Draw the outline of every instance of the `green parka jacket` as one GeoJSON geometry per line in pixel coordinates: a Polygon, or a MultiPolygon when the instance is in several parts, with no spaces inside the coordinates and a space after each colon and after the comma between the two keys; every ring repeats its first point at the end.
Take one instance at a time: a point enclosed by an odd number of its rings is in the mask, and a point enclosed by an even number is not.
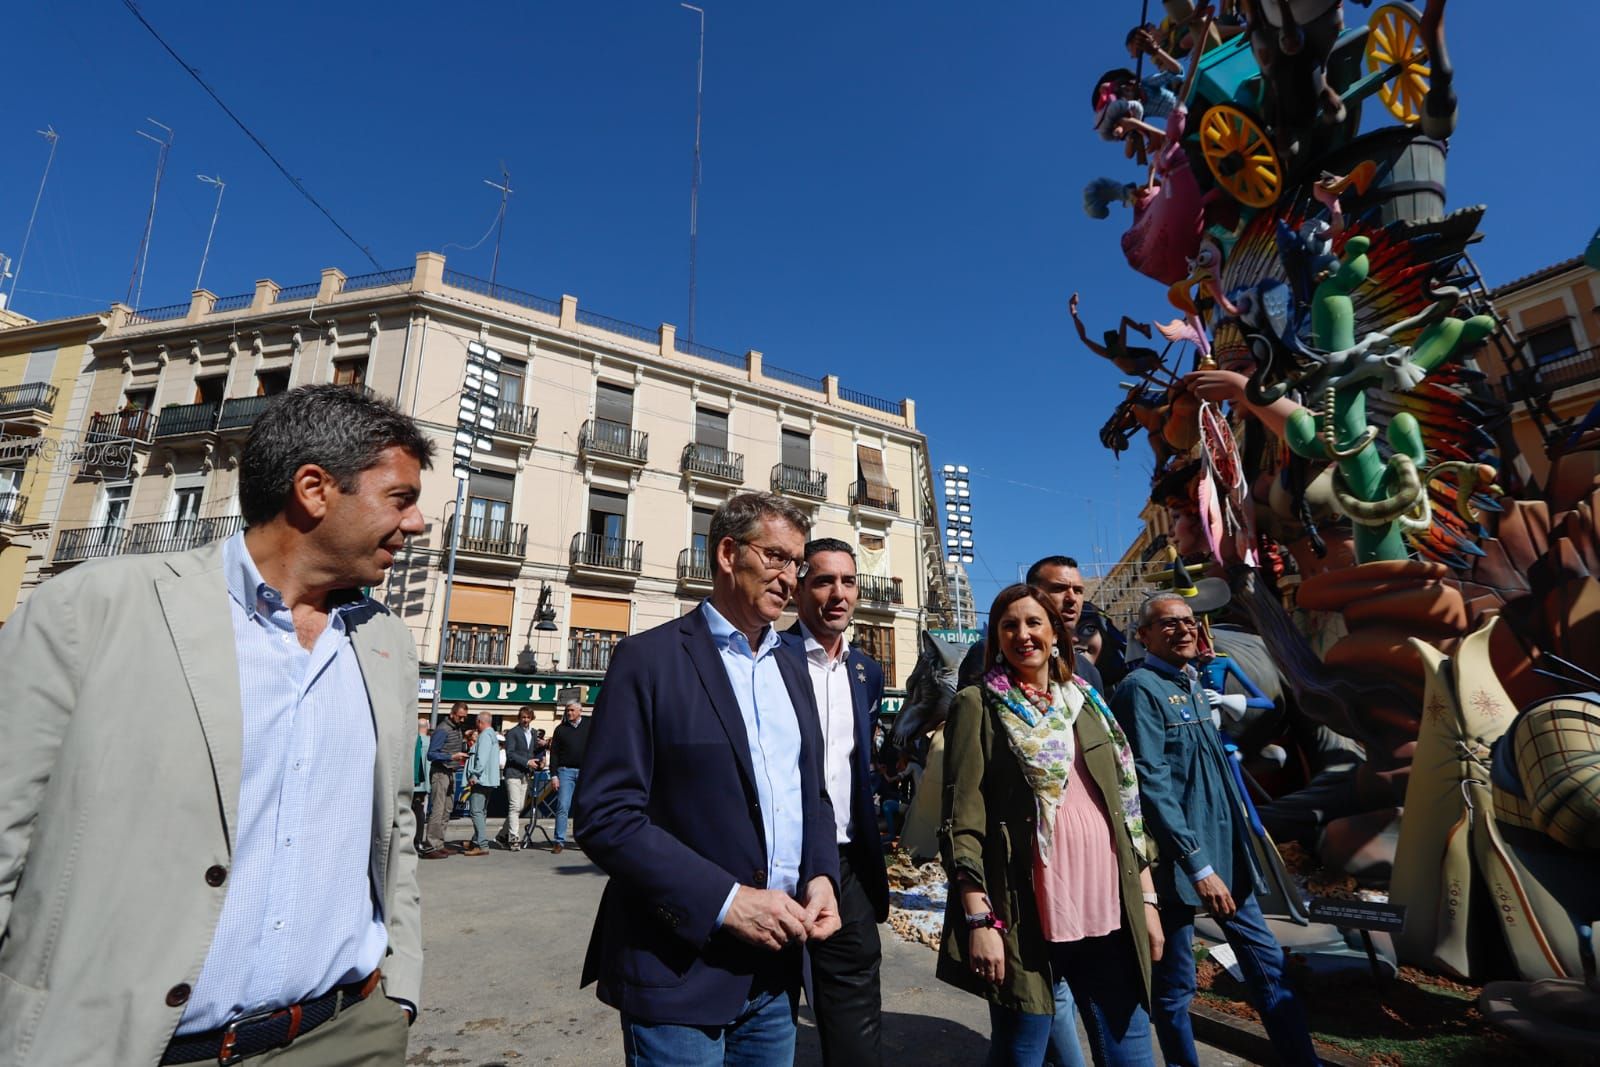
{"type": "MultiPolygon", "coordinates": [[[[951,884],[936,974],[941,980],[983,997],[1000,1007],[1032,1014],[1054,1014],[1053,975],[1033,888],[1035,800],[993,710],[986,706],[980,686],[958,692],[945,725],[945,758],[940,839],[941,858],[951,884]],[[969,938],[957,875],[964,872],[983,888],[1007,929],[1003,936],[1006,959],[1004,982],[997,987],[973,973],[968,958],[969,938]]],[[[1151,966],[1140,875],[1142,860],[1136,859],[1123,816],[1115,757],[1109,733],[1099,715],[1086,708],[1074,722],[1075,735],[1091,777],[1105,801],[1117,847],[1125,930],[1130,931],[1142,979],[1143,1002],[1149,1007],[1151,966]]]]}

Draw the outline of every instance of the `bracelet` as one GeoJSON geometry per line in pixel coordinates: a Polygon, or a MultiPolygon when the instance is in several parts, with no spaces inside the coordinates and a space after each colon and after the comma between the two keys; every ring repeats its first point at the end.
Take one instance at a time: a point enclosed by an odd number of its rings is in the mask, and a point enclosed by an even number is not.
{"type": "Polygon", "coordinates": [[[1143,893],[1143,900],[1144,904],[1151,906],[1159,907],[1159,900],[1157,895],[1153,893],[1143,893]]]}
{"type": "Polygon", "coordinates": [[[987,928],[1003,934],[1007,929],[1006,924],[991,911],[975,915],[965,915],[966,923],[970,931],[987,928]]]}

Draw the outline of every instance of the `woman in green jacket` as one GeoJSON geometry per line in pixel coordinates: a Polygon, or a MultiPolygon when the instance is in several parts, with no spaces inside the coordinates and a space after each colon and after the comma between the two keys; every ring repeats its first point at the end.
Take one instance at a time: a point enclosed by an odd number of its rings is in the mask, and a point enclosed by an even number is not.
{"type": "Polygon", "coordinates": [[[1138,784],[1128,743],[1102,699],[1071,672],[1072,646],[1059,612],[1031,587],[1017,584],[1000,592],[991,608],[985,661],[990,667],[980,683],[958,693],[945,727],[945,766],[941,850],[951,886],[938,967],[939,978],[987,998],[992,1018],[990,1065],[1040,1065],[1048,1048],[1064,1064],[1082,1063],[1072,1022],[1074,999],[1081,1008],[1096,1065],[1151,1065],[1149,1013],[1151,959],[1160,957],[1162,945],[1139,807],[1138,784]]]}

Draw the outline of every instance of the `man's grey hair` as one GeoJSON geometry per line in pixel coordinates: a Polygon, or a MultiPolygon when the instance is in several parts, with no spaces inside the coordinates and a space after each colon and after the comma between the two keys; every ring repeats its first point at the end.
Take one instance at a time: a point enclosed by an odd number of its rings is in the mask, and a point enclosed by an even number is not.
{"type": "Polygon", "coordinates": [[[760,533],[763,519],[774,517],[786,521],[803,535],[809,534],[812,520],[805,511],[786,497],[770,492],[750,492],[733,496],[716,510],[710,522],[708,538],[708,552],[714,554],[725,537],[745,543],[760,533]]]}
{"type": "Polygon", "coordinates": [[[481,727],[492,727],[493,721],[493,717],[491,713],[485,712],[481,712],[477,715],[476,720],[481,727]]]}
{"type": "Polygon", "coordinates": [[[1154,619],[1154,606],[1158,603],[1175,601],[1187,604],[1187,598],[1181,594],[1176,592],[1165,591],[1152,594],[1141,605],[1137,621],[1136,629],[1142,629],[1154,619]]]}
{"type": "Polygon", "coordinates": [[[413,420],[386,401],[353,388],[323,384],[299,387],[275,397],[255,421],[240,457],[238,493],[243,520],[248,527],[268,522],[283,512],[293,493],[295,472],[305,465],[315,465],[330,473],[343,493],[355,492],[360,474],[377,465],[384,450],[397,446],[412,454],[423,468],[431,468],[434,446],[413,420]]]}
{"type": "Polygon", "coordinates": [[[577,708],[581,714],[583,706],[581,700],[573,699],[566,702],[563,706],[563,711],[575,708],[577,708]]]}

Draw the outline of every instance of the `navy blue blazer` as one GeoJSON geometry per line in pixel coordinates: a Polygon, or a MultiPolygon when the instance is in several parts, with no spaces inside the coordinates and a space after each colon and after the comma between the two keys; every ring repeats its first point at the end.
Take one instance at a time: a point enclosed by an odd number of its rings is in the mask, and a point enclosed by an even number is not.
{"type": "MultiPolygon", "coordinates": [[[[610,876],[599,907],[582,974],[582,985],[597,981],[601,1001],[650,1022],[706,1026],[726,1025],[745,1007],[755,975],[793,966],[792,981],[801,981],[802,953],[759,950],[715,926],[732,884],[766,887],[767,850],[745,724],[702,609],[683,617],[622,641],[614,651],[595,710],[574,806],[576,833],[589,857],[610,876]]],[[[805,804],[800,886],[819,876],[840,879],[834,821],[822,778],[820,725],[805,666],[781,654],[776,660],[799,719],[801,738],[800,771],[805,804]]]]}
{"type": "MultiPolygon", "coordinates": [[[[851,797],[852,839],[847,853],[852,870],[866,892],[878,922],[887,922],[889,900],[887,874],[873,797],[871,765],[874,716],[883,695],[884,683],[881,665],[852,645],[846,654],[854,714],[855,736],[851,797]]],[[[806,661],[805,640],[800,624],[796,624],[781,635],[785,652],[795,653],[809,683],[809,666],[806,661]]],[[[829,797],[835,808],[846,798],[829,797]]]]}

